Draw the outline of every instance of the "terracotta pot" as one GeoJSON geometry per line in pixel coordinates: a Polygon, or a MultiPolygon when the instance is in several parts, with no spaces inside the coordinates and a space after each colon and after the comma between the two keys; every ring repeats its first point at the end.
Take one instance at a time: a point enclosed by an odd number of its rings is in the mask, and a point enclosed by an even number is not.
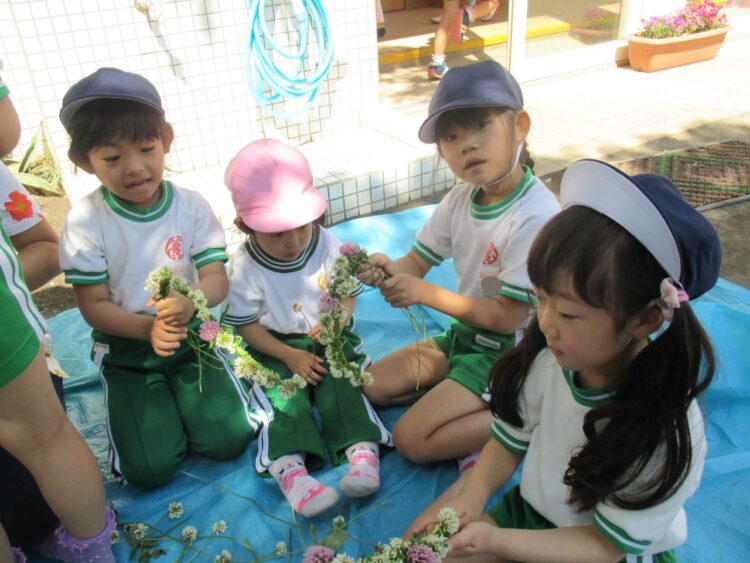
{"type": "Polygon", "coordinates": [[[733,29],[730,25],[724,27],[703,32],[662,39],[650,39],[632,35],[627,36],[630,64],[633,69],[646,72],[651,72],[711,59],[716,56],[728,32],[733,29]]]}

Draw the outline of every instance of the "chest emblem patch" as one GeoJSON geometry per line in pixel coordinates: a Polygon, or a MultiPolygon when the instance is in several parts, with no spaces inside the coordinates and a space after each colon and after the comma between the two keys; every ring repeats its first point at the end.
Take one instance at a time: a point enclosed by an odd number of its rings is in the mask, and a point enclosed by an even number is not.
{"type": "Polygon", "coordinates": [[[181,260],[184,256],[182,240],[182,236],[177,235],[169,238],[165,245],[165,252],[168,257],[173,260],[181,260]]]}
{"type": "Polygon", "coordinates": [[[498,260],[499,254],[496,247],[491,241],[486,250],[482,263],[484,265],[489,265],[494,264],[498,260]]]}

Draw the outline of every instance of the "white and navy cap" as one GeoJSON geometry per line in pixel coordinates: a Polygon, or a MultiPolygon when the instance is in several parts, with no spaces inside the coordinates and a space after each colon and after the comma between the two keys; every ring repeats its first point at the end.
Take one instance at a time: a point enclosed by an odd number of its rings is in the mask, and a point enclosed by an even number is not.
{"type": "Polygon", "coordinates": [[[517,111],[523,109],[523,96],[518,82],[502,65],[492,60],[486,60],[466,66],[451,68],[441,80],[434,93],[429,105],[427,119],[422,123],[418,134],[421,141],[427,143],[435,143],[437,139],[435,128],[439,117],[445,112],[461,108],[484,107],[506,107],[517,111]]]}
{"type": "Polygon", "coordinates": [[[678,283],[692,300],[712,288],[718,279],[722,255],[719,238],[711,224],[687,202],[677,188],[666,178],[652,174],[628,175],[613,166],[600,161],[585,159],[576,162],[567,169],[562,178],[560,198],[563,209],[576,205],[589,207],[615,221],[632,235],[650,252],[672,280],[678,283]]]}
{"type": "Polygon", "coordinates": [[[68,129],[76,112],[84,105],[92,101],[100,99],[119,99],[140,102],[164,113],[159,93],[151,82],[141,75],[124,71],[116,68],[104,67],[85,77],[70,87],[64,96],[60,115],[60,119],[64,127],[68,129]]]}

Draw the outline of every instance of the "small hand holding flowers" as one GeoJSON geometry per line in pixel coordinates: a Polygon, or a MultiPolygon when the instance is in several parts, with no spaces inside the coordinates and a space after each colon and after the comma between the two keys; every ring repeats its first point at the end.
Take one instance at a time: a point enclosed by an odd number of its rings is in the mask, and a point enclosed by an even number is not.
{"type": "Polygon", "coordinates": [[[174,275],[169,266],[161,266],[150,273],[144,287],[152,296],[152,300],[156,305],[157,315],[154,327],[162,327],[173,334],[187,334],[187,342],[195,352],[198,359],[199,377],[199,390],[202,390],[201,378],[203,362],[214,359],[204,350],[212,348],[222,349],[235,356],[234,367],[236,376],[251,380],[265,388],[278,386],[283,397],[291,397],[297,389],[306,387],[306,382],[298,374],[287,380],[281,380],[278,374],[261,365],[244,348],[241,337],[235,334],[230,326],[220,323],[208,306],[206,298],[201,291],[192,289],[184,278],[174,275]],[[184,327],[191,318],[194,314],[202,321],[197,332],[184,327]]]}

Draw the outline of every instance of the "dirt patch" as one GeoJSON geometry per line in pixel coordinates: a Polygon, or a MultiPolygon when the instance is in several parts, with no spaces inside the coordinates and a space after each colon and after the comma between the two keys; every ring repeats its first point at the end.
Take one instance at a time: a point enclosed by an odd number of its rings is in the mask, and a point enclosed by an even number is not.
{"type": "MultiPolygon", "coordinates": [[[[42,287],[32,292],[32,296],[42,315],[46,318],[50,318],[66,310],[77,307],[77,303],[71,286],[64,283],[64,276],[60,274],[42,287]]],[[[32,196],[42,208],[46,218],[58,234],[61,230],[65,219],[71,206],[67,197],[50,197],[32,196]]]]}

